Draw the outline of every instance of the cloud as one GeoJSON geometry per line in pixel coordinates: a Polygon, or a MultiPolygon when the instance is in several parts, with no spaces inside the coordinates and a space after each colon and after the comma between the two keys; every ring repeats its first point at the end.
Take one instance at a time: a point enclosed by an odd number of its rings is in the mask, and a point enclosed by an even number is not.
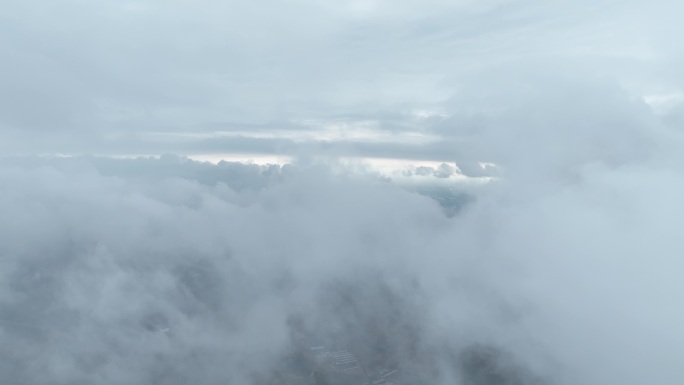
{"type": "Polygon", "coordinates": [[[679,384],[684,376],[677,347],[684,343],[680,280],[684,183],[681,90],[680,5],[670,2],[522,1],[347,1],[330,4],[303,0],[235,4],[207,0],[191,3],[41,1],[7,2],[0,30],[0,46],[7,55],[0,68],[0,152],[0,226],[0,377],[10,384],[217,384],[314,383],[376,379],[398,368],[397,381],[415,384],[679,384]],[[366,373],[344,378],[318,367],[311,349],[321,347],[359,362],[366,373]],[[186,156],[218,157],[230,153],[289,158],[291,164],[201,163],[186,156]],[[38,154],[107,154],[47,158],[38,154]],[[182,154],[121,159],[125,155],[167,154],[182,154]]]}
{"type": "MultiPolygon", "coordinates": [[[[138,160],[134,169],[129,162],[91,159],[34,166],[4,166],[3,221],[2,337],[7,365],[2,374],[10,382],[37,381],[48,383],[158,383],[247,381],[252,374],[267,374],[288,340],[287,318],[308,305],[312,295],[332,278],[346,281],[356,269],[379,270],[383,261],[366,259],[392,249],[400,253],[399,245],[392,245],[394,236],[404,232],[416,245],[423,243],[401,225],[380,229],[387,217],[398,223],[411,222],[436,223],[445,220],[435,204],[386,185],[377,186],[333,180],[318,172],[288,175],[277,169],[274,176],[288,180],[240,193],[218,180],[205,184],[172,175],[194,165],[168,158],[157,161],[138,160]],[[395,202],[405,200],[416,206],[409,212],[394,212],[395,202]],[[349,210],[368,212],[360,222],[349,222],[349,210]],[[380,194],[387,200],[379,203],[380,194]]],[[[244,176],[229,175],[239,185],[266,178],[267,168],[234,165],[245,170],[244,176]]],[[[202,171],[225,177],[228,166],[198,166],[193,176],[201,179],[202,171]]],[[[310,323],[316,313],[305,313],[310,323]]]]}
{"type": "MultiPolygon", "coordinates": [[[[679,222],[684,178],[674,155],[663,148],[659,156],[635,154],[631,162],[614,163],[611,155],[581,163],[570,180],[561,174],[543,184],[515,174],[480,191],[456,216],[446,217],[435,201],[388,183],[319,164],[291,167],[200,163],[173,156],[152,159],[118,160],[99,158],[15,158],[2,161],[2,216],[1,337],[4,346],[2,376],[13,383],[32,382],[67,384],[226,382],[259,383],[282,373],[282,356],[302,340],[331,346],[343,343],[368,367],[399,366],[404,374],[439,383],[517,380],[521,383],[642,383],[650,378],[664,384],[676,384],[681,374],[674,345],[684,337],[678,330],[683,314],[678,310],[679,222]]],[[[561,157],[554,162],[576,164],[576,158],[561,157]]],[[[547,177],[545,164],[536,168],[547,177]]]]}
{"type": "Polygon", "coordinates": [[[476,126],[480,116],[465,107],[495,88],[523,91],[513,81],[500,78],[502,74],[532,79],[540,69],[583,78],[588,75],[613,81],[636,96],[681,92],[676,38],[680,27],[666,15],[678,14],[679,6],[671,2],[626,2],[556,1],[542,5],[532,1],[434,1],[426,2],[347,1],[329,5],[311,1],[267,1],[249,5],[226,4],[210,0],[191,5],[186,2],[101,2],[96,6],[68,0],[47,3],[37,0],[8,3],[0,43],[8,58],[1,64],[1,151],[14,154],[47,153],[133,155],[173,152],[181,154],[262,151],[277,155],[312,145],[326,147],[317,139],[342,118],[349,125],[373,124],[374,138],[398,129],[404,138],[432,136],[435,142],[449,138],[450,152],[430,143],[396,145],[396,134],[370,148],[342,146],[346,157],[369,151],[371,157],[400,157],[409,152],[417,158],[456,162],[463,145],[453,136],[454,126],[431,132],[429,121],[452,115],[452,122],[476,126]],[[220,146],[211,140],[180,142],[168,140],[169,135],[217,135],[217,140],[234,130],[233,136],[243,136],[220,146]],[[258,127],[265,126],[296,142],[274,147],[272,138],[260,138],[258,127]],[[416,119],[415,111],[440,111],[431,119],[416,119]],[[303,128],[302,121],[316,123],[303,128]]]}

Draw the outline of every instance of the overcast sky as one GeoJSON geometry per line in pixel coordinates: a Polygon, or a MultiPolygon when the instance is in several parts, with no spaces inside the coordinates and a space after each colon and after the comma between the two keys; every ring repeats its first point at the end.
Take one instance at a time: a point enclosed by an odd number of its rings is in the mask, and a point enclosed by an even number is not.
{"type": "MultiPolygon", "coordinates": [[[[349,349],[368,372],[393,369],[435,385],[681,385],[684,381],[681,348],[684,344],[684,236],[684,45],[683,2],[659,0],[498,0],[214,1],[4,0],[0,14],[0,382],[4,384],[89,385],[273,384],[291,377],[290,354],[322,343],[326,349],[349,349]],[[202,163],[191,159],[273,160],[274,166],[241,162],[202,163]]],[[[314,365],[296,381],[320,379],[321,367],[314,365]]]]}
{"type": "Polygon", "coordinates": [[[509,130],[512,123],[500,120],[501,114],[517,109],[518,114],[536,113],[545,108],[547,92],[573,85],[575,98],[595,98],[597,93],[612,92],[636,104],[646,103],[662,115],[681,109],[684,76],[680,38],[684,30],[677,18],[684,6],[676,1],[607,0],[603,1],[455,0],[347,0],[331,2],[312,0],[213,1],[151,1],[5,0],[0,23],[0,132],[1,150],[6,153],[112,154],[117,155],[174,153],[193,155],[249,153],[287,155],[323,152],[352,157],[427,159],[439,161],[489,161],[492,156],[480,148],[478,135],[486,129],[509,130]]]}

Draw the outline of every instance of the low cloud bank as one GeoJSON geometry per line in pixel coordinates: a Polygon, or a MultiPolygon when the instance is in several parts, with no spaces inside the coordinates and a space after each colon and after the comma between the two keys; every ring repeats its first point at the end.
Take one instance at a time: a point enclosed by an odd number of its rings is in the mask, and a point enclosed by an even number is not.
{"type": "Polygon", "coordinates": [[[220,384],[257,385],[421,384],[506,385],[681,385],[684,381],[681,347],[684,343],[684,286],[681,282],[684,250],[684,86],[681,1],[481,1],[343,1],[332,6],[309,0],[253,2],[100,2],[94,6],[71,0],[8,0],[0,30],[0,132],[0,376],[1,384],[94,385],[220,384]],[[211,157],[215,154],[253,154],[294,160],[292,165],[208,164],[170,155],[155,159],[7,157],[30,154],[97,154],[113,156],[170,153],[211,157]],[[373,159],[384,168],[375,171],[359,159],[373,159]]]}
{"type": "MultiPolygon", "coordinates": [[[[2,345],[0,372],[7,383],[82,384],[203,384],[338,383],[375,378],[396,369],[399,383],[478,384],[675,384],[684,378],[677,349],[684,341],[680,278],[682,241],[684,177],[672,145],[678,133],[668,132],[672,140],[639,157],[616,161],[609,150],[606,162],[598,152],[573,164],[573,173],[549,173],[549,167],[569,166],[564,160],[544,163],[535,175],[527,168],[508,167],[507,176],[480,189],[455,216],[447,216],[436,201],[371,176],[365,177],[325,165],[263,166],[228,163],[213,165],[166,155],[160,159],[117,160],[98,158],[7,158],[0,162],[0,341],[2,345]],[[338,377],[314,367],[303,352],[318,347],[348,351],[365,371],[360,377],[338,377]]],[[[591,141],[594,133],[586,132],[583,139],[591,141]]]]}

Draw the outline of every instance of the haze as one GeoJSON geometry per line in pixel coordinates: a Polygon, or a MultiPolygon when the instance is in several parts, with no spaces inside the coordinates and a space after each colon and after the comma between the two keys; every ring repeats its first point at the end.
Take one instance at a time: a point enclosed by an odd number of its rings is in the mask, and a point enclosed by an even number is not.
{"type": "Polygon", "coordinates": [[[0,380],[2,384],[91,385],[95,384],[396,385],[681,385],[684,381],[684,285],[680,277],[684,267],[684,89],[683,2],[660,0],[479,0],[298,0],[216,1],[4,0],[0,18],[0,380]]]}

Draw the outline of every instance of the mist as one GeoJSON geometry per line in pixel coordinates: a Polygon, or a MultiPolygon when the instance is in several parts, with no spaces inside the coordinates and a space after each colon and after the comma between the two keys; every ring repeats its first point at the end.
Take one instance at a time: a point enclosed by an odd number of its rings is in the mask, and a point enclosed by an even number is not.
{"type": "Polygon", "coordinates": [[[682,375],[677,347],[682,343],[679,275],[681,240],[679,234],[684,186],[681,169],[660,159],[609,166],[599,160],[580,164],[572,177],[548,181],[532,191],[527,178],[518,186],[515,177],[492,183],[450,218],[435,200],[370,176],[340,173],[325,165],[259,167],[240,164],[205,165],[174,156],[160,159],[106,160],[95,158],[27,158],[7,160],[2,164],[2,305],[3,377],[10,383],[84,384],[267,383],[277,377],[284,357],[296,353],[298,344],[344,346],[370,369],[396,366],[418,378],[412,383],[526,384],[678,382],[682,375]],[[182,171],[194,166],[193,176],[182,171]]]}
{"type": "Polygon", "coordinates": [[[6,54],[0,65],[0,377],[2,384],[91,385],[213,384],[266,385],[630,385],[683,383],[684,267],[684,102],[680,15],[684,8],[674,1],[548,1],[507,0],[467,1],[344,1],[329,5],[311,0],[239,2],[72,1],[8,1],[0,19],[0,46],[6,54]]]}

